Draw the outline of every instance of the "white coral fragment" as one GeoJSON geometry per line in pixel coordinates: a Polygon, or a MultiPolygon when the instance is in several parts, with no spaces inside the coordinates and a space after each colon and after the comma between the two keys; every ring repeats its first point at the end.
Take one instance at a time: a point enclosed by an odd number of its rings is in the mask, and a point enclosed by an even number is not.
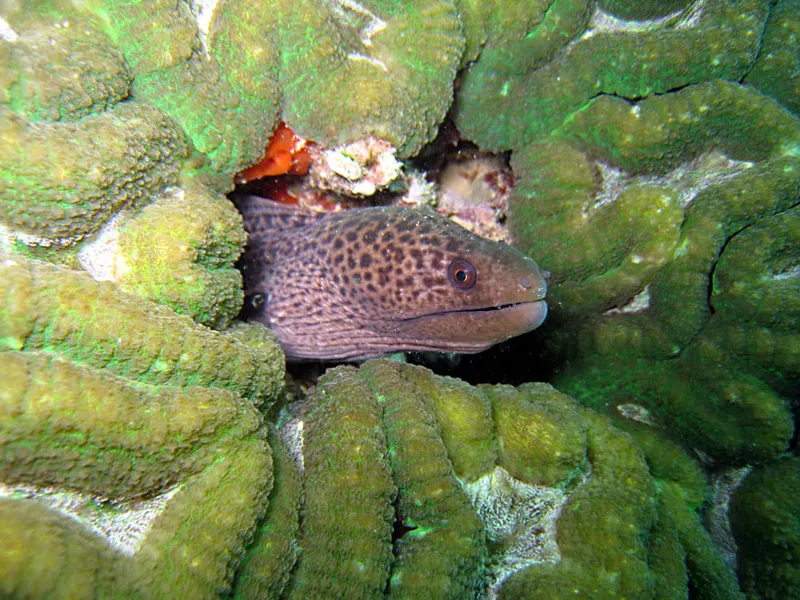
{"type": "Polygon", "coordinates": [[[542,486],[527,484],[514,478],[502,467],[497,466],[474,482],[464,484],[464,489],[485,526],[488,538],[502,547],[502,551],[494,556],[490,568],[490,583],[489,596],[494,597],[501,584],[508,576],[530,565],[540,563],[558,563],[561,559],[556,537],[556,524],[562,507],[568,498],[564,490],[542,486]]]}
{"type": "Polygon", "coordinates": [[[396,179],[402,172],[402,164],[395,158],[396,148],[384,140],[371,136],[333,149],[315,150],[312,146],[309,150],[312,155],[312,164],[309,183],[310,187],[349,196],[370,196],[396,179]]]}

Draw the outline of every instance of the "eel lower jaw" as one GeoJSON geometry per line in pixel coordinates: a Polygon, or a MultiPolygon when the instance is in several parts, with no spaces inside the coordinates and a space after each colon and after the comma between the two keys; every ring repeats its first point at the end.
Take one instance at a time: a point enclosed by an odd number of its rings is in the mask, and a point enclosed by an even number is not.
{"type": "Polygon", "coordinates": [[[537,328],[545,321],[548,309],[544,299],[492,307],[436,313],[424,315],[396,323],[397,333],[405,340],[413,340],[413,344],[404,344],[408,348],[434,350],[449,352],[472,353],[480,352],[498,343],[537,328]]]}

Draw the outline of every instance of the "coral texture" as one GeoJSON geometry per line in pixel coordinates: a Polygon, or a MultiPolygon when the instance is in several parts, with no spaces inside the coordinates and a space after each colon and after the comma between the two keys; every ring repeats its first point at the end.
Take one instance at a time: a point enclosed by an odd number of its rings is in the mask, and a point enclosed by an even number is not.
{"type": "MultiPolygon", "coordinates": [[[[502,597],[559,597],[577,585],[594,594],[650,598],[657,585],[686,590],[688,585],[711,594],[720,587],[736,595],[735,580],[714,549],[682,491],[693,478],[665,473],[663,480],[651,477],[645,457],[630,436],[546,384],[472,387],[454,379],[436,376],[426,369],[386,360],[370,360],[359,369],[347,366],[330,369],[302,403],[302,445],[289,451],[275,431],[264,428],[255,410],[236,393],[216,387],[163,388],[159,392],[45,351],[5,351],[3,379],[14,383],[3,396],[3,405],[13,412],[2,423],[4,480],[32,485],[34,499],[3,500],[0,509],[18,515],[18,525],[3,525],[17,544],[1,548],[9,556],[1,582],[12,595],[32,588],[64,593],[78,586],[99,595],[172,594],[212,597],[227,590],[237,597],[403,597],[470,598],[492,591],[502,597]],[[170,496],[147,514],[128,514],[125,526],[144,529],[133,548],[112,545],[112,535],[88,532],[92,513],[78,512],[79,525],[44,505],[53,503],[41,489],[46,484],[121,501],[170,489],[170,496]],[[136,422],[158,409],[172,425],[157,437],[136,422]],[[675,577],[674,554],[653,551],[669,542],[683,555],[695,558],[675,577]],[[49,574],[68,570],[75,553],[85,556],[82,569],[61,580],[49,574]],[[43,544],[57,545],[46,566],[30,559],[43,544]],[[503,423],[509,410],[526,415],[514,430],[503,423]],[[534,455],[545,468],[532,471],[524,467],[534,455]],[[34,454],[45,469],[33,473],[29,467],[34,454]],[[104,416],[108,404],[125,415],[104,416]],[[37,569],[48,569],[48,577],[36,579],[37,569]],[[53,422],[54,409],[65,415],[53,422]],[[56,443],[66,451],[51,452],[56,443]],[[121,423],[129,433],[119,436],[121,423]],[[65,450],[83,448],[80,455],[65,450]]],[[[103,502],[93,512],[114,510],[103,502]]]]}
{"type": "Polygon", "coordinates": [[[106,597],[140,593],[153,597],[208,597],[230,587],[232,568],[263,512],[272,481],[272,460],[261,415],[254,406],[269,406],[282,386],[283,357],[274,339],[240,333],[224,335],[194,324],[190,319],[69,270],[17,257],[5,259],[0,270],[0,338],[2,345],[0,407],[0,479],[14,490],[35,489],[23,495],[46,496],[48,487],[94,498],[95,513],[113,516],[124,503],[161,496],[163,505],[151,509],[146,534],[137,545],[134,559],[124,556],[106,541],[100,543],[81,528],[43,513],[34,499],[18,510],[6,501],[3,510],[19,514],[18,530],[7,533],[19,546],[4,546],[4,557],[14,561],[1,581],[12,597],[26,597],[29,589],[68,595],[71,586],[106,597]],[[54,543],[59,548],[49,564],[39,564],[30,553],[54,543]],[[87,555],[76,573],[62,560],[74,560],[73,552],[87,555]],[[57,582],[58,568],[71,575],[57,582]],[[43,569],[47,577],[41,580],[36,575],[43,569]]]}
{"type": "Polygon", "coordinates": [[[303,457],[306,498],[302,514],[299,564],[289,589],[294,597],[322,596],[381,597],[388,583],[388,596],[450,598],[473,597],[489,587],[501,597],[558,597],[577,586],[597,594],[649,598],[657,584],[686,589],[687,575],[666,579],[671,554],[648,562],[648,547],[673,534],[676,547],[697,559],[687,576],[728,592],[737,593],[731,570],[724,566],[681,491],[698,484],[692,476],[665,473],[659,484],[675,488],[670,503],[663,501],[640,450],[630,437],[546,384],[470,387],[457,380],[434,376],[427,370],[384,360],[372,360],[357,369],[345,366],[330,370],[307,399],[303,413],[303,457]],[[554,513],[545,512],[542,498],[561,489],[563,506],[554,513]],[[547,543],[557,544],[555,557],[532,559],[547,543]],[[483,499],[469,491],[482,481],[493,481],[483,499]],[[549,535],[525,537],[546,527],[547,519],[554,519],[549,535]],[[514,512],[498,508],[506,502],[518,503],[514,512]],[[655,517],[666,523],[682,522],[665,531],[655,517]],[[521,554],[515,541],[528,538],[521,554]],[[705,576],[719,567],[719,573],[709,582],[705,576]],[[521,494],[521,485],[538,492],[521,494]],[[523,415],[512,424],[510,414],[523,415]],[[539,517],[525,519],[525,510],[539,517]]]}
{"type": "Polygon", "coordinates": [[[739,547],[737,556],[743,588],[750,598],[791,598],[800,594],[800,569],[797,558],[800,553],[800,458],[792,457],[757,468],[748,475],[731,500],[731,526],[739,547]]]}
{"type": "Polygon", "coordinates": [[[219,329],[226,327],[239,311],[243,302],[242,275],[234,266],[246,239],[241,216],[227,199],[209,191],[202,185],[187,185],[185,189],[173,188],[120,227],[113,277],[122,289],[189,315],[197,322],[219,329]]]}
{"type": "Polygon", "coordinates": [[[645,407],[679,439],[723,461],[740,464],[777,456],[787,448],[795,428],[785,395],[796,379],[798,311],[794,299],[797,239],[795,217],[800,180],[796,150],[800,137],[800,121],[770,98],[742,85],[716,80],[643,100],[635,104],[606,95],[589,102],[548,137],[521,147],[511,159],[518,179],[511,201],[509,218],[517,243],[554,273],[550,290],[556,320],[583,320],[579,328],[558,328],[550,339],[552,353],[566,352],[575,359],[558,377],[556,385],[599,408],[633,402],[645,407]]]}

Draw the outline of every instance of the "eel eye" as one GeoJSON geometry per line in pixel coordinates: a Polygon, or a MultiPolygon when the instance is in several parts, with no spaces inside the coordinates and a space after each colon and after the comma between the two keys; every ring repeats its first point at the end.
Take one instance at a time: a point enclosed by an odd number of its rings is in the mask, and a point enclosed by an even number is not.
{"type": "Polygon", "coordinates": [[[476,270],[472,264],[466,260],[459,258],[452,260],[448,268],[448,275],[451,283],[461,290],[469,290],[474,286],[477,281],[477,274],[476,270]]]}
{"type": "Polygon", "coordinates": [[[252,308],[257,310],[263,307],[267,300],[266,294],[254,294],[250,299],[250,304],[252,308]]]}

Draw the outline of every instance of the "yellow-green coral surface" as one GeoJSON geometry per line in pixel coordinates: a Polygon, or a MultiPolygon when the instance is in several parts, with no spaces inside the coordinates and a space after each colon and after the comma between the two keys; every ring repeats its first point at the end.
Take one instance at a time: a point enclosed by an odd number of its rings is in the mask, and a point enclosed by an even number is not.
{"type": "Polygon", "coordinates": [[[710,597],[736,597],[738,590],[731,570],[725,566],[702,528],[685,491],[697,487],[695,462],[677,449],[671,452],[685,464],[684,469],[652,478],[647,459],[633,438],[546,384],[471,387],[458,380],[436,376],[426,369],[386,360],[372,360],[357,368],[346,366],[329,369],[303,403],[301,428],[297,420],[287,421],[285,431],[302,431],[302,451],[295,449],[296,459],[302,460],[305,495],[299,525],[299,557],[285,593],[296,598],[382,598],[475,598],[490,592],[508,598],[560,598],[579,585],[589,597],[651,598],[659,586],[687,594],[687,579],[710,597]],[[700,557],[675,575],[673,555],[654,552],[671,536],[681,556],[700,557]],[[513,411],[523,416],[513,429],[506,422],[513,411]],[[671,490],[669,500],[662,499],[662,486],[671,490]],[[544,467],[536,471],[534,460],[544,467]]]}
{"type": "MultiPolygon", "coordinates": [[[[25,508],[7,539],[30,539],[19,551],[25,553],[54,544],[65,544],[56,556],[70,557],[76,551],[92,556],[62,585],[80,585],[87,595],[167,597],[177,594],[192,597],[209,597],[230,587],[233,567],[264,511],[272,480],[272,457],[259,407],[271,405],[282,386],[283,358],[275,340],[244,342],[245,337],[211,331],[164,307],[159,307],[74,271],[25,258],[4,256],[0,272],[0,354],[0,478],[16,496],[47,496],[47,489],[58,489],[90,499],[97,515],[113,515],[124,502],[164,499],[159,505],[137,518],[148,520],[146,536],[138,541],[134,558],[120,557],[120,550],[93,538],[88,532],[32,508],[25,508]]],[[[52,566],[38,566],[31,554],[2,579],[11,597],[30,597],[25,590],[38,586],[57,595],[68,592],[59,582],[37,581],[37,569],[71,569],[55,560],[52,566]]],[[[18,560],[13,546],[4,546],[8,559],[18,560]]],[[[3,511],[17,512],[6,503],[3,511]]]]}
{"type": "Polygon", "coordinates": [[[707,593],[736,593],[736,582],[714,550],[683,491],[697,485],[686,470],[652,477],[648,461],[631,436],[546,384],[473,387],[422,368],[382,359],[329,370],[302,403],[302,415],[283,424],[283,436],[265,426],[252,404],[237,393],[214,385],[164,389],[159,393],[46,350],[6,350],[2,378],[12,384],[2,395],[3,480],[15,484],[16,494],[0,503],[0,514],[16,516],[2,525],[15,544],[3,546],[0,583],[12,597],[25,597],[31,588],[63,595],[76,588],[101,597],[170,596],[212,597],[229,592],[237,597],[356,598],[475,598],[492,591],[502,597],[560,597],[576,585],[605,597],[651,598],[659,585],[686,592],[688,583],[707,593]],[[123,521],[136,538],[135,545],[122,545],[107,531],[98,535],[97,514],[117,512],[137,497],[149,503],[147,511],[127,513],[123,521]],[[670,556],[654,552],[667,536],[684,555],[699,557],[675,577],[670,556]],[[77,511],[77,522],[63,515],[70,507],[53,501],[52,489],[65,489],[74,513],[79,492],[95,498],[92,508],[77,511]],[[159,412],[164,426],[156,438],[136,421],[159,412]],[[515,433],[502,423],[511,407],[526,415],[515,433]],[[533,455],[547,468],[539,473],[519,469],[533,455]],[[125,415],[105,415],[106,405],[113,405],[125,415]],[[44,563],[36,549],[53,546],[44,563]],[[82,556],[80,569],[69,567],[76,554],[82,556]]]}

